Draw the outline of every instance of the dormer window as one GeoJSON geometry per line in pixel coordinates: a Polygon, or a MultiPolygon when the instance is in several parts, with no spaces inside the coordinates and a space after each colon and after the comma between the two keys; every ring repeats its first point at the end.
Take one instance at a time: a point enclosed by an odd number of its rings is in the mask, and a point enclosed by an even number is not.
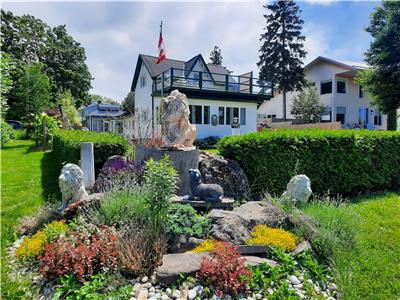
{"type": "Polygon", "coordinates": [[[142,88],[146,86],[146,76],[144,75],[143,74],[140,78],[140,87],[142,88]]]}

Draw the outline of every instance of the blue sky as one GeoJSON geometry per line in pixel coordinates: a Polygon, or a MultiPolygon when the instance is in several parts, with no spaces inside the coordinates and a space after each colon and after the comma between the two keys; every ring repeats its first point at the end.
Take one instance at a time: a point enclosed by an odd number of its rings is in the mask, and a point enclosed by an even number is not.
{"type": "MultiPolygon", "coordinates": [[[[260,44],[259,37],[265,25],[263,15],[265,11],[262,1],[242,2],[70,2],[18,2],[4,1],[3,8],[11,11],[18,15],[29,14],[42,19],[51,26],[66,24],[70,34],[85,47],[90,71],[94,78],[91,92],[103,95],[121,101],[129,91],[138,54],[142,53],[156,55],[160,19],[164,22],[164,36],[168,58],[187,60],[201,52],[207,61],[209,54],[215,44],[222,48],[223,64],[236,74],[252,71],[258,74],[257,64],[260,44]]],[[[370,13],[381,3],[373,1],[354,1],[309,0],[298,2],[302,10],[301,16],[305,23],[303,31],[306,37],[307,62],[320,55],[335,59],[351,61],[362,61],[371,39],[364,29],[368,24],[370,13]]]]}

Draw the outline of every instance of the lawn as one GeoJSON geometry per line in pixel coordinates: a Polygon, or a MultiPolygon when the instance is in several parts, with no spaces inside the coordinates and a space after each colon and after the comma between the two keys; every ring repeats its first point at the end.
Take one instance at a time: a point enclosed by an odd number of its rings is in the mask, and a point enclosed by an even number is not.
{"type": "MultiPolygon", "coordinates": [[[[13,296],[6,291],[8,287],[15,290],[16,286],[10,286],[11,282],[5,277],[6,266],[4,258],[4,247],[15,239],[15,234],[13,228],[20,218],[24,216],[33,214],[45,201],[53,199],[57,196],[57,167],[53,162],[51,153],[33,150],[35,144],[31,141],[23,140],[17,140],[9,143],[1,150],[1,245],[2,267],[2,293],[5,299],[15,298],[18,296],[13,296]]],[[[17,292],[10,290],[8,292],[17,292]]]]}
{"type": "MultiPolygon", "coordinates": [[[[393,193],[387,194],[360,198],[354,203],[341,205],[336,207],[316,204],[308,206],[305,210],[307,214],[312,216],[321,222],[323,228],[331,230],[340,216],[351,216],[351,219],[342,219],[341,223],[348,223],[342,227],[353,233],[353,242],[333,241],[333,259],[337,275],[338,282],[341,288],[344,299],[400,299],[400,195],[393,193]]],[[[340,233],[345,237],[347,233],[340,233]]]]}

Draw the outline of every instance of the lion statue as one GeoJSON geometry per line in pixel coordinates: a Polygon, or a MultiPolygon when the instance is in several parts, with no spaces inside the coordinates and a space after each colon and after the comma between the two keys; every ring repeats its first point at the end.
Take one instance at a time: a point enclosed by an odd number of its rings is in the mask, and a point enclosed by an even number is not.
{"type": "Polygon", "coordinates": [[[79,200],[83,200],[88,197],[88,195],[85,189],[83,182],[83,172],[79,166],[71,163],[67,163],[62,169],[59,178],[59,184],[60,190],[62,194],[62,202],[61,206],[56,210],[61,213],[70,203],[74,203],[79,200]]]}
{"type": "Polygon", "coordinates": [[[168,97],[162,99],[160,104],[161,112],[161,124],[162,128],[161,131],[165,147],[171,147],[179,149],[192,147],[196,136],[196,126],[189,123],[189,118],[190,112],[187,98],[185,94],[181,93],[177,90],[173,90],[168,97]]]}

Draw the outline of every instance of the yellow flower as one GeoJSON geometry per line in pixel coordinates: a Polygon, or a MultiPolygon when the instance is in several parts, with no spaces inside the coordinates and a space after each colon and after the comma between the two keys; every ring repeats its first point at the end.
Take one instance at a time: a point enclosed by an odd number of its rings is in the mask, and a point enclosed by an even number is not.
{"type": "Polygon", "coordinates": [[[200,244],[189,252],[197,253],[206,252],[210,252],[214,249],[216,241],[208,239],[206,239],[200,244]]]}
{"type": "Polygon", "coordinates": [[[287,251],[293,251],[296,247],[296,240],[298,240],[297,236],[283,229],[277,228],[271,228],[264,225],[256,225],[251,235],[253,237],[246,241],[246,245],[266,245],[279,247],[287,251]]]}
{"type": "Polygon", "coordinates": [[[44,248],[47,243],[47,239],[46,235],[43,231],[39,231],[31,237],[29,237],[25,238],[20,246],[16,251],[16,254],[15,252],[17,258],[23,260],[27,260],[32,259],[43,253],[44,248]]]}

